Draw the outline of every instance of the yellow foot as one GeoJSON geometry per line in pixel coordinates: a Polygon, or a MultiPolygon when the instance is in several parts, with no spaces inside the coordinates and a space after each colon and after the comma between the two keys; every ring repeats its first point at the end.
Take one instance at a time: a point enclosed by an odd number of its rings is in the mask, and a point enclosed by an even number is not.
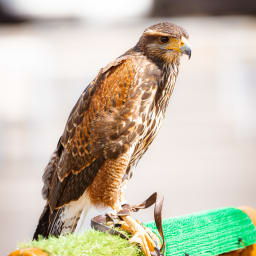
{"type": "Polygon", "coordinates": [[[154,254],[154,252],[159,251],[160,251],[161,245],[162,247],[161,241],[158,236],[154,234],[151,230],[141,225],[140,223],[129,216],[125,216],[121,218],[125,221],[122,223],[121,228],[129,232],[133,235],[129,242],[139,244],[146,256],[150,256],[154,254]]]}
{"type": "Polygon", "coordinates": [[[20,249],[15,251],[8,255],[11,256],[49,256],[48,254],[40,249],[36,248],[28,248],[24,249],[20,249]]]}

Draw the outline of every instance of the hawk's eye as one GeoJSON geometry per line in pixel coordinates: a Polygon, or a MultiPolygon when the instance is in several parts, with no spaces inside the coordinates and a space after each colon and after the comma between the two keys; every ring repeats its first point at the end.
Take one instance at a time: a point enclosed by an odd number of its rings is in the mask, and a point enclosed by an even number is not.
{"type": "Polygon", "coordinates": [[[165,36],[161,36],[160,39],[161,42],[163,43],[167,43],[169,41],[169,37],[165,36]]]}

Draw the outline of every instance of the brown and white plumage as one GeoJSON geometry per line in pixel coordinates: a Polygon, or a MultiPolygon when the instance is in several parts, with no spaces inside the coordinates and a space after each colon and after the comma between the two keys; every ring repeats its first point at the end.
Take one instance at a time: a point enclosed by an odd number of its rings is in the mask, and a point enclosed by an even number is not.
{"type": "Polygon", "coordinates": [[[190,55],[190,50],[187,44],[188,35],[182,28],[170,23],[160,23],[147,28],[144,32],[137,45],[118,58],[100,71],[97,77],[92,81],[79,98],[70,115],[63,133],[59,140],[57,147],[46,168],[43,177],[44,184],[43,195],[47,202],[34,235],[34,239],[41,235],[46,236],[50,234],[57,235],[74,231],[77,227],[79,221],[82,222],[81,212],[85,216],[92,207],[101,208],[110,207],[116,210],[120,208],[121,198],[121,190],[125,179],[129,177],[132,166],[140,159],[155,137],[163,120],[170,96],[173,90],[178,71],[180,56],[184,53],[190,55]]]}

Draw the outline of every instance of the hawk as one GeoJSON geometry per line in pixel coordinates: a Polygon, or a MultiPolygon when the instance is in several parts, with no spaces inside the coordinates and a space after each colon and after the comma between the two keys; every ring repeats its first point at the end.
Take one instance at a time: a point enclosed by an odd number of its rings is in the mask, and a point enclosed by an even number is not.
{"type": "MultiPolygon", "coordinates": [[[[179,68],[180,58],[183,54],[191,56],[191,50],[188,43],[188,35],[183,28],[168,22],[164,22],[148,27],[144,32],[135,46],[102,69],[81,95],[70,114],[63,133],[58,142],[57,147],[44,171],[43,178],[44,185],[42,192],[46,204],[34,234],[34,240],[40,235],[44,237],[51,235],[57,235],[79,231],[92,216],[95,209],[105,209],[110,207],[116,211],[120,211],[122,207],[124,185],[131,176],[133,167],[146,151],[154,139],[164,118],[169,99],[173,91],[179,68]]],[[[149,236],[143,233],[139,224],[129,216],[124,216],[123,220],[133,231],[134,238],[130,241],[138,241],[138,232],[141,237],[141,243],[146,255],[150,255],[151,248],[149,236]]]]}

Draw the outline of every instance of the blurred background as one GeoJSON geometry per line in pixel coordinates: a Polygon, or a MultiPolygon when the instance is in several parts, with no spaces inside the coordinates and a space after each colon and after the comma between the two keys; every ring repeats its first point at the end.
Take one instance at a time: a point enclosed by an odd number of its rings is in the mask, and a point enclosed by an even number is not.
{"type": "MultiPolygon", "coordinates": [[[[84,89],[101,68],[131,47],[135,45],[145,27],[161,21],[169,21],[181,25],[189,32],[192,49],[192,57],[189,62],[186,58],[182,59],[180,72],[163,127],[150,149],[139,163],[133,179],[128,186],[127,197],[129,203],[139,203],[156,190],[165,195],[164,217],[176,216],[218,207],[246,205],[256,206],[255,188],[256,146],[256,0],[217,0],[213,1],[197,0],[132,0],[126,1],[110,0],[106,1],[72,0],[0,0],[0,182],[0,255],[6,255],[16,247],[16,243],[31,238],[44,204],[41,194],[42,183],[41,176],[62,132],[71,109],[84,89]]],[[[143,220],[153,220],[153,208],[142,212],[139,217],[143,220]]]]}

